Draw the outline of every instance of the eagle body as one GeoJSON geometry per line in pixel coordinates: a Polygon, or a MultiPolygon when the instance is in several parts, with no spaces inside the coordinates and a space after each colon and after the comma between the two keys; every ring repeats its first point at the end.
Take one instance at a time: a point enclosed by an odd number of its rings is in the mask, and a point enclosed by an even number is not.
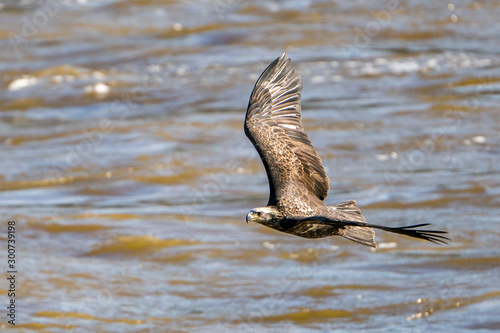
{"type": "Polygon", "coordinates": [[[320,157],[314,148],[302,125],[301,106],[301,85],[299,77],[284,53],[267,67],[257,81],[249,100],[244,127],[245,133],[258,152],[268,175],[270,195],[267,206],[253,209],[247,216],[247,222],[255,222],[283,232],[306,238],[320,238],[339,235],[364,245],[376,247],[373,228],[403,234],[437,243],[444,243],[447,238],[441,235],[443,231],[413,229],[429,224],[424,224],[393,228],[367,223],[355,201],[351,200],[335,205],[328,205],[324,202],[331,184],[320,157]]]}

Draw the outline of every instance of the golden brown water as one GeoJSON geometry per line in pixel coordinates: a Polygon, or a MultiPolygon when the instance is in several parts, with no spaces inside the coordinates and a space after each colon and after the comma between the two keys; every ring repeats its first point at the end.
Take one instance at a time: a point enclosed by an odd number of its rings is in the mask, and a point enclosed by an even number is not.
{"type": "MultiPolygon", "coordinates": [[[[5,2],[0,11],[0,140],[2,155],[0,167],[0,208],[4,220],[0,240],[7,243],[7,221],[16,220],[18,273],[16,329],[21,332],[316,332],[345,331],[404,332],[500,331],[500,157],[498,5],[493,2],[366,2],[129,1],[5,2]],[[252,86],[266,65],[286,50],[303,78],[303,123],[333,182],[328,204],[355,198],[369,222],[391,226],[431,222],[435,228],[450,231],[450,246],[439,246],[377,231],[377,251],[337,238],[310,241],[243,222],[249,209],[266,204],[268,191],[266,175],[256,152],[243,133],[243,120],[252,86]]],[[[0,284],[2,309],[8,305],[7,284],[0,284]]],[[[11,328],[3,311],[0,330],[11,328]]],[[[6,267],[6,248],[2,247],[2,267],[6,267]]]]}

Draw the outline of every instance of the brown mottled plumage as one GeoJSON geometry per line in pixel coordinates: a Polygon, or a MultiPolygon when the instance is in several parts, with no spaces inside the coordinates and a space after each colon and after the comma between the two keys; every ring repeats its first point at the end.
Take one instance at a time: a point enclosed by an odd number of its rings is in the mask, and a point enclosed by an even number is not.
{"type": "Polygon", "coordinates": [[[427,240],[436,243],[446,243],[447,238],[441,235],[447,232],[435,230],[415,230],[414,228],[429,225],[424,224],[393,228],[378,225],[368,224],[353,200],[334,205],[328,206],[323,201],[327,196],[329,188],[329,179],[323,167],[321,159],[304,130],[301,120],[301,88],[300,77],[295,74],[295,68],[290,67],[290,59],[286,60],[286,52],[281,57],[272,62],[260,76],[251,95],[245,119],[245,133],[257,150],[264,164],[269,181],[270,193],[268,206],[253,209],[247,216],[247,221],[256,222],[277,230],[306,238],[319,238],[338,235],[368,246],[376,247],[373,228],[406,235],[427,240]]]}

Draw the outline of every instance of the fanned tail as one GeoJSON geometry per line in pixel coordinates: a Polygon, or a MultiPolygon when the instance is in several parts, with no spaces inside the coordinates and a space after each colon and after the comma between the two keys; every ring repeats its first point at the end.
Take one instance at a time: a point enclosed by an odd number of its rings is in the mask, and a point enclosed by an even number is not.
{"type": "MultiPolygon", "coordinates": [[[[376,248],[376,244],[374,240],[375,234],[372,228],[367,227],[353,226],[348,225],[342,230],[340,235],[345,238],[363,245],[376,248]]],[[[359,208],[354,200],[350,200],[333,206],[329,206],[330,210],[336,214],[342,220],[353,221],[357,222],[361,224],[366,224],[366,221],[359,208]]]]}
{"type": "Polygon", "coordinates": [[[354,200],[351,200],[337,205],[329,206],[330,210],[338,216],[338,220],[333,220],[322,217],[310,217],[309,220],[321,221],[325,223],[341,225],[346,226],[340,235],[345,238],[367,246],[376,247],[374,239],[375,234],[372,228],[383,230],[388,232],[400,234],[428,241],[437,244],[448,244],[449,238],[443,235],[448,233],[446,231],[425,229],[415,229],[430,225],[430,223],[419,224],[399,227],[390,227],[379,225],[366,223],[365,219],[361,213],[354,200]]]}
{"type": "Polygon", "coordinates": [[[371,247],[376,248],[377,246],[374,240],[375,233],[374,233],[373,229],[365,227],[347,226],[344,230],[344,234],[340,235],[345,238],[363,245],[371,247]]]}

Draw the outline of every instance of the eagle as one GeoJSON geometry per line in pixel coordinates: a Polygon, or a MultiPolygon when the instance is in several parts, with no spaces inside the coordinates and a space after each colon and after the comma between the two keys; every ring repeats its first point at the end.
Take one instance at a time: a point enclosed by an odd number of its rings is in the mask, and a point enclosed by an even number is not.
{"type": "Polygon", "coordinates": [[[320,238],[338,235],[355,242],[376,248],[374,228],[425,240],[438,244],[442,243],[447,244],[446,231],[422,229],[417,229],[431,224],[427,223],[398,227],[390,227],[367,223],[359,208],[354,200],[347,201],[334,205],[328,205],[324,202],[330,187],[330,182],[323,166],[321,159],[304,130],[301,119],[301,81],[285,52],[282,56],[273,61],[264,71],[256,82],[248,104],[244,126],[245,133],[256,149],[264,165],[268,178],[270,194],[267,206],[251,209],[246,218],[246,222],[255,222],[279,231],[305,238],[320,238]]]}

